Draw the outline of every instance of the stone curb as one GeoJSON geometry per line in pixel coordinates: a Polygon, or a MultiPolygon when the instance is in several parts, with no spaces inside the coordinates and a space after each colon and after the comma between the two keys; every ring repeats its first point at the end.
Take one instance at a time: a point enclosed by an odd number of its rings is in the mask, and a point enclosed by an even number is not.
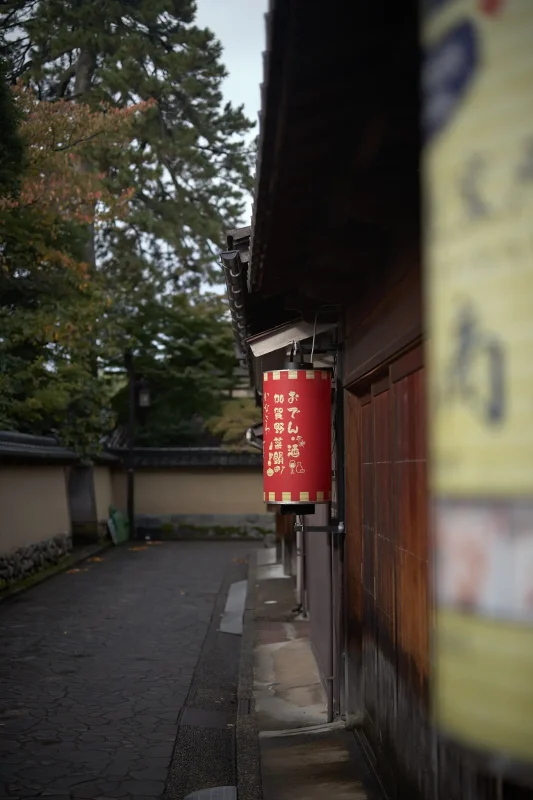
{"type": "Polygon", "coordinates": [[[254,690],[254,655],[257,566],[257,554],[253,551],[249,554],[248,577],[248,589],[243,620],[243,627],[237,696],[238,700],[236,724],[236,765],[238,796],[240,800],[262,800],[262,787],[258,731],[255,713],[254,690]]]}
{"type": "Polygon", "coordinates": [[[83,548],[83,552],[73,552],[55,565],[26,579],[20,584],[11,587],[0,593],[0,603],[4,602],[17,596],[41,584],[72,567],[89,559],[108,549],[113,546],[113,542],[105,542],[105,543],[83,548]]]}

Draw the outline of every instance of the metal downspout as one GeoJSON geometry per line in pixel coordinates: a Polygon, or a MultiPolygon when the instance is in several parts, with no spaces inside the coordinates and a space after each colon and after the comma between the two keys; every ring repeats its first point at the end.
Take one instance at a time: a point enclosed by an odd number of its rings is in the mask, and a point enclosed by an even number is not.
{"type": "Polygon", "coordinates": [[[346,594],[345,580],[346,580],[345,561],[346,513],[345,455],[344,416],[343,359],[342,345],[337,352],[335,399],[336,427],[336,466],[337,488],[337,517],[344,523],[343,530],[333,534],[335,548],[338,554],[338,590],[336,594],[337,600],[335,611],[335,640],[334,645],[337,656],[336,661],[336,704],[339,713],[343,713],[345,708],[341,708],[341,698],[345,704],[346,692],[345,682],[347,678],[346,645],[347,617],[346,594]],[[345,686],[342,699],[341,697],[341,680],[345,686]]]}
{"type": "Polygon", "coordinates": [[[302,518],[300,515],[297,519],[297,524],[295,525],[296,535],[296,578],[297,604],[301,610],[303,608],[304,601],[303,578],[303,529],[302,518]]]}
{"type": "Polygon", "coordinates": [[[328,656],[328,661],[326,683],[327,709],[327,722],[331,724],[334,720],[334,683],[335,679],[334,672],[334,655],[335,629],[334,625],[335,621],[334,608],[334,559],[333,538],[335,534],[328,533],[330,560],[330,587],[331,595],[330,602],[331,624],[331,638],[328,656]]]}

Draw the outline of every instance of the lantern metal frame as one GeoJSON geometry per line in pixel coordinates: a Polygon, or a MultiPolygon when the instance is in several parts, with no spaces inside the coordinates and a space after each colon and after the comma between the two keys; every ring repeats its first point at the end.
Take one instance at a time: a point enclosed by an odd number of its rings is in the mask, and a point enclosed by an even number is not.
{"type": "Polygon", "coordinates": [[[139,408],[145,409],[150,407],[151,403],[151,395],[149,383],[143,378],[140,378],[137,382],[137,400],[139,408]]]}
{"type": "MultiPolygon", "coordinates": [[[[314,532],[337,533],[341,534],[345,533],[345,522],[335,519],[331,519],[332,524],[323,526],[318,526],[306,525],[305,528],[306,532],[314,532]]],[[[295,529],[296,531],[296,526],[300,523],[295,523],[295,529]]]]}

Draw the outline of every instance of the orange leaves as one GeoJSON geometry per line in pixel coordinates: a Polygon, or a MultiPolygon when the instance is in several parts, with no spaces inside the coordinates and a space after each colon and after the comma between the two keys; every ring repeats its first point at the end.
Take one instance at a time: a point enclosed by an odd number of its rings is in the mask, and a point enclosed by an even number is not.
{"type": "Polygon", "coordinates": [[[137,104],[125,109],[110,108],[106,104],[95,110],[88,105],[61,99],[53,102],[39,101],[32,89],[19,82],[14,88],[16,102],[21,112],[21,134],[27,148],[27,164],[18,196],[0,198],[0,208],[28,207],[38,205],[40,211],[86,224],[123,216],[134,193],[133,189],[116,197],[106,184],[107,174],[97,167],[98,155],[95,148],[105,150],[107,163],[112,163],[112,152],[126,146],[133,137],[133,124],[137,116],[153,106],[153,102],[137,104]]]}

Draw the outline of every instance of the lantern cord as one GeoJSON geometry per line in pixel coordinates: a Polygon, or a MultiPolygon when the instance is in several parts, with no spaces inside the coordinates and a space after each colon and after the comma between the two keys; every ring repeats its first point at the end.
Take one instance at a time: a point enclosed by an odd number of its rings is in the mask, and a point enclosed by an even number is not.
{"type": "Polygon", "coordinates": [[[321,305],[317,310],[315,314],[314,324],[312,346],[310,360],[312,365],[315,347],[316,335],[317,323],[318,317],[320,312],[327,308],[339,308],[339,305],[330,304],[321,305]]]}
{"type": "Polygon", "coordinates": [[[303,361],[303,355],[300,343],[295,341],[293,341],[290,354],[290,360],[295,362],[298,354],[300,355],[300,360],[303,361]]]}
{"type": "Polygon", "coordinates": [[[311,365],[313,365],[313,359],[315,346],[316,334],[317,322],[319,311],[321,309],[318,309],[315,314],[314,325],[313,336],[311,353],[310,362],[311,360],[311,365]]]}

